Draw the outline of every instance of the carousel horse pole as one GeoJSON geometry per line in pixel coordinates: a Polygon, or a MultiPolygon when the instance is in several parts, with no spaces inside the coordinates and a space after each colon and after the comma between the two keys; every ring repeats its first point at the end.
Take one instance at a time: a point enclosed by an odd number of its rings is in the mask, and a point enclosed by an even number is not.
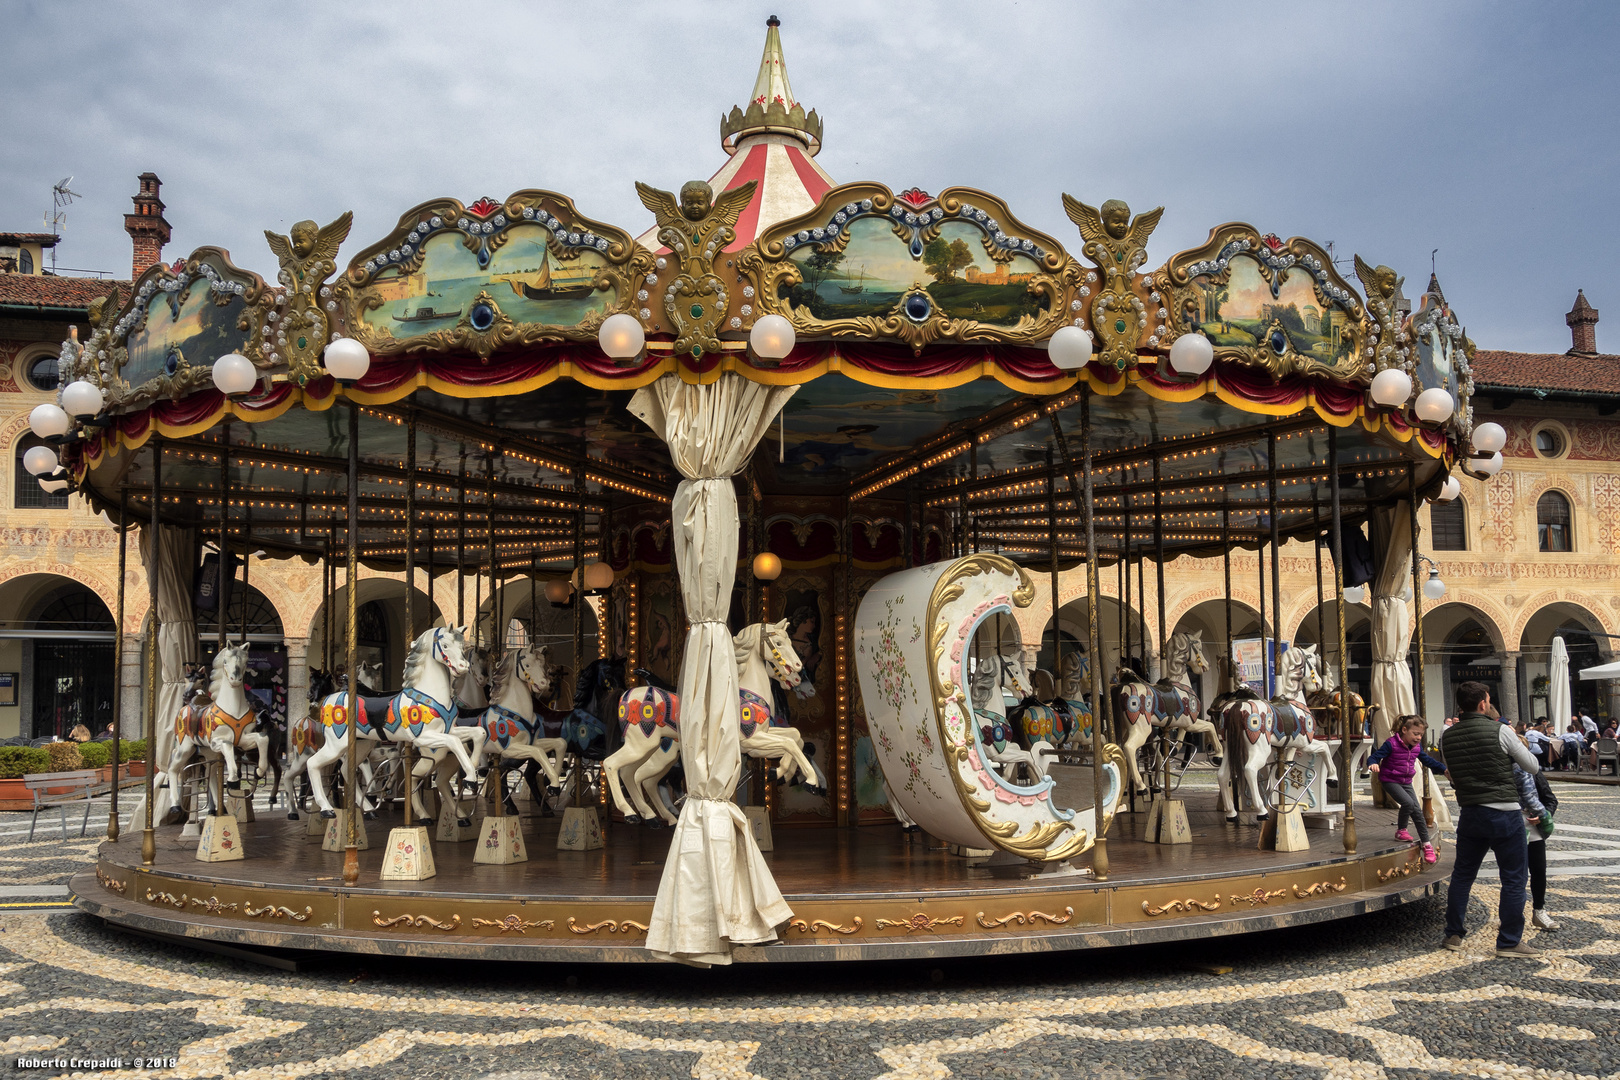
{"type": "Polygon", "coordinates": [[[116,602],[113,696],[112,701],[112,736],[111,759],[113,780],[110,792],[110,802],[107,841],[115,843],[119,840],[119,793],[121,785],[120,765],[120,746],[122,734],[122,696],[126,574],[128,531],[128,503],[127,484],[120,483],[119,488],[119,512],[117,530],[119,551],[116,602]]]}
{"type": "MultiPolygon", "coordinates": [[[[1418,495],[1415,466],[1408,462],[1408,471],[1413,603],[1415,619],[1413,639],[1418,660],[1415,682],[1417,715],[1426,719],[1426,666],[1424,661],[1423,599],[1420,558],[1417,547],[1419,533],[1418,518],[1418,495]]],[[[1434,782],[1426,767],[1418,762],[1418,774],[1422,781],[1423,792],[1421,798],[1426,824],[1432,828],[1435,823],[1434,799],[1430,794],[1434,782]]]]}
{"type": "MultiPolygon", "coordinates": [[[[585,617],[584,578],[584,506],[586,495],[586,476],[582,466],[575,466],[573,473],[574,515],[573,528],[573,566],[578,575],[578,583],[572,589],[573,615],[573,664],[578,673],[575,689],[576,707],[588,682],[583,660],[585,617]]],[[[559,833],[557,844],[559,850],[592,850],[604,846],[601,818],[595,805],[584,806],[584,758],[576,751],[573,756],[573,777],[572,788],[559,833]]],[[[599,678],[602,669],[598,668],[595,672],[599,678]]]]}
{"type": "MultiPolygon", "coordinates": [[[[1343,589],[1342,513],[1339,469],[1338,428],[1328,425],[1330,490],[1337,618],[1338,660],[1341,687],[1348,687],[1347,645],[1343,589]]],[[[1355,854],[1358,847],[1353,802],[1353,785],[1350,781],[1347,762],[1343,796],[1344,814],[1343,848],[1346,854],[1355,854]]],[[[1415,548],[1416,536],[1414,532],[1413,543],[1415,548]]]]}
{"type": "Polygon", "coordinates": [[[150,866],[155,862],[154,802],[157,695],[157,637],[160,621],[157,599],[157,564],[161,523],[161,471],[163,451],[162,435],[154,430],[151,440],[153,451],[151,490],[151,520],[147,539],[149,620],[146,656],[146,713],[145,736],[147,752],[142,860],[143,865],[150,866]]]}
{"type": "Polygon", "coordinates": [[[348,700],[350,727],[346,746],[346,791],[347,813],[342,878],[344,885],[353,886],[359,881],[358,837],[358,731],[364,716],[364,708],[360,699],[357,644],[358,624],[359,517],[358,495],[359,475],[359,403],[351,398],[349,404],[347,483],[346,666],[349,675],[348,700]]]}

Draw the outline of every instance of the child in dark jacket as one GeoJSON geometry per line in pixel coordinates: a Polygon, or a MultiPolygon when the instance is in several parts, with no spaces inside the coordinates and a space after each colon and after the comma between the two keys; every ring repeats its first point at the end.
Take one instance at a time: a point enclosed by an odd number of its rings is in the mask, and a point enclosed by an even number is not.
{"type": "Polygon", "coordinates": [[[1560,925],[1546,910],[1547,873],[1546,864],[1547,838],[1553,835],[1555,826],[1553,816],[1559,803],[1543,773],[1532,776],[1516,765],[1513,772],[1522,812],[1526,822],[1528,862],[1534,925],[1543,930],[1556,931],[1560,925]]]}
{"type": "Polygon", "coordinates": [[[1423,752],[1421,743],[1427,724],[1420,716],[1409,714],[1397,718],[1393,735],[1369,756],[1368,769],[1378,775],[1385,792],[1399,807],[1397,839],[1410,842],[1414,839],[1406,827],[1409,817],[1418,833],[1424,860],[1429,863],[1437,862],[1437,854],[1430,840],[1425,817],[1412,785],[1419,760],[1434,772],[1446,772],[1446,765],[1423,752]]]}

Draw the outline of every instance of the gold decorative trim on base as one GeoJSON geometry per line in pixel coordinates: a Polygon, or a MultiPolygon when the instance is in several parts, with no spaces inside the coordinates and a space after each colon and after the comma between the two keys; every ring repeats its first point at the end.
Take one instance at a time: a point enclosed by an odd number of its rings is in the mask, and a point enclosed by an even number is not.
{"type": "Polygon", "coordinates": [[[1218,893],[1209,904],[1190,897],[1183,900],[1173,900],[1160,907],[1151,906],[1147,901],[1143,901],[1141,905],[1144,912],[1151,917],[1157,917],[1172,912],[1191,912],[1196,909],[1211,912],[1218,910],[1222,905],[1218,893]]]}
{"type": "Polygon", "coordinates": [[[966,916],[959,915],[955,916],[934,918],[920,912],[908,919],[896,921],[880,918],[875,921],[876,928],[880,930],[892,927],[904,928],[907,934],[922,931],[932,933],[936,927],[944,925],[963,926],[966,916]]]}
{"type": "Polygon", "coordinates": [[[271,904],[257,909],[245,904],[242,911],[246,916],[254,918],[266,917],[272,919],[289,918],[298,922],[307,921],[313,912],[313,908],[306,905],[301,914],[288,907],[271,904]]]}
{"type": "Polygon", "coordinates": [[[592,924],[576,924],[575,918],[571,916],[567,920],[568,929],[573,933],[581,935],[591,934],[606,929],[608,933],[622,932],[627,934],[633,931],[646,934],[649,926],[628,919],[620,920],[608,919],[592,924]]]}
{"type": "Polygon", "coordinates": [[[1053,915],[1038,911],[1022,912],[1014,912],[996,919],[987,919],[983,911],[976,913],[976,921],[981,928],[996,929],[1011,923],[1018,925],[1034,924],[1038,920],[1054,925],[1062,925],[1070,922],[1074,914],[1073,907],[1065,907],[1063,916],[1053,915]]]}
{"type": "Polygon", "coordinates": [[[125,894],[127,887],[127,882],[120,881],[105,873],[98,864],[95,871],[98,883],[104,888],[121,896],[125,894]]]}
{"type": "Polygon", "coordinates": [[[1380,884],[1409,876],[1415,873],[1421,873],[1424,865],[1420,854],[1414,853],[1410,859],[1403,865],[1384,870],[1378,871],[1376,875],[1380,884]]]}
{"type": "Polygon", "coordinates": [[[420,928],[429,927],[446,932],[456,929],[461,924],[461,915],[453,914],[449,922],[440,922],[427,915],[417,916],[406,914],[387,919],[383,918],[379,911],[373,910],[371,920],[374,925],[380,928],[391,928],[402,925],[420,928]]]}
{"type": "Polygon", "coordinates": [[[210,914],[217,914],[221,912],[234,912],[240,907],[238,903],[225,904],[216,897],[210,896],[206,901],[195,898],[189,898],[188,904],[200,908],[210,914]]]}
{"type": "Polygon", "coordinates": [[[470,924],[474,927],[494,927],[503,935],[509,932],[515,932],[522,936],[528,929],[538,927],[549,931],[555,927],[555,921],[551,919],[524,921],[515,913],[498,920],[490,920],[479,918],[473,918],[470,924]]]}
{"type": "Polygon", "coordinates": [[[827,920],[819,919],[807,923],[805,919],[794,919],[789,922],[789,927],[797,932],[809,934],[822,930],[828,930],[841,935],[849,935],[859,932],[864,924],[861,916],[855,916],[848,927],[827,920]]]}
{"type": "Polygon", "coordinates": [[[1249,904],[1251,907],[1269,904],[1271,900],[1286,895],[1287,889],[1267,890],[1257,887],[1253,892],[1245,895],[1228,895],[1229,904],[1234,907],[1240,902],[1249,904]]]}
{"type": "Polygon", "coordinates": [[[1338,882],[1324,881],[1316,883],[1303,890],[1296,884],[1292,886],[1294,895],[1297,899],[1306,899],[1316,896],[1326,896],[1329,892],[1336,893],[1344,892],[1348,886],[1346,877],[1341,876],[1338,882]]]}
{"type": "Polygon", "coordinates": [[[187,898],[184,893],[177,897],[172,894],[148,889],[145,894],[147,902],[166,904],[182,910],[185,906],[187,898]]]}

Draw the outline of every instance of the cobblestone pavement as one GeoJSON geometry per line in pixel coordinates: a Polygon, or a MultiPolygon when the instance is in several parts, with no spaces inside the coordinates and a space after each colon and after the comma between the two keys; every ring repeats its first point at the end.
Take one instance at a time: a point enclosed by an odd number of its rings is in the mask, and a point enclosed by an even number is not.
{"type": "MultiPolygon", "coordinates": [[[[1620,1077],[1620,877],[1620,789],[1559,785],[1564,832],[1554,838],[1551,907],[1563,929],[1529,938],[1546,953],[1534,961],[1492,959],[1493,885],[1478,886],[1464,952],[1439,951],[1443,904],[1439,899],[1347,922],[1171,947],[868,967],[744,968],[704,971],[655,966],[621,970],[338,958],[294,974],[124,935],[77,911],[0,909],[0,1071],[27,1057],[124,1057],[126,1074],[133,1056],[177,1059],[140,1075],[184,1077],[384,1077],[555,1080],[594,1077],[922,1078],[1331,1078],[1471,1076],[1620,1077]]],[[[60,840],[56,827],[25,844],[27,816],[0,815],[0,882],[12,904],[25,888],[57,887],[93,850],[93,838],[60,840]]],[[[73,1069],[45,1068],[29,1076],[71,1075],[73,1069]]]]}

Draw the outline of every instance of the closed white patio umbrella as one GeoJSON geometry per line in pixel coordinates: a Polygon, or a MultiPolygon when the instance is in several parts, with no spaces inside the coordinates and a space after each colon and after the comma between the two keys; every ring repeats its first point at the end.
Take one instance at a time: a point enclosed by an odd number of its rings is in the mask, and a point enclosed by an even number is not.
{"type": "Polygon", "coordinates": [[[1555,636],[1552,640],[1551,657],[1549,673],[1549,718],[1553,721],[1554,731],[1561,734],[1568,730],[1572,709],[1569,656],[1562,636],[1555,636]]]}

